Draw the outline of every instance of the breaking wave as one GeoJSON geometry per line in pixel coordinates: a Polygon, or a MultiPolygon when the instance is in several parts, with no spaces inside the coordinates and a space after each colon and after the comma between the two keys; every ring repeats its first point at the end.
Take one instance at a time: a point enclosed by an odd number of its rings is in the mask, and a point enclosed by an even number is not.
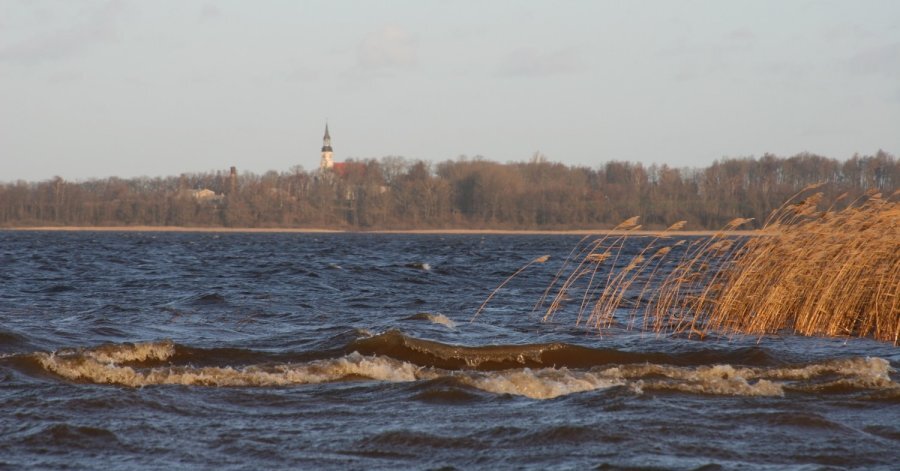
{"type": "Polygon", "coordinates": [[[445,315],[440,313],[428,313],[424,312],[413,315],[405,319],[410,320],[422,320],[430,322],[434,324],[438,324],[443,325],[451,329],[455,329],[457,324],[452,320],[445,315]]]}
{"type": "Polygon", "coordinates": [[[303,364],[251,365],[243,367],[215,367],[171,366],[142,369],[111,363],[103,363],[88,357],[68,357],[55,354],[37,353],[36,357],[43,368],[69,380],[137,387],[156,385],[187,385],[241,387],[268,387],[333,382],[356,376],[381,381],[414,381],[421,378],[416,374],[420,368],[414,365],[386,358],[370,357],[354,354],[330,360],[317,360],[303,364]]]}
{"type": "MultiPolygon", "coordinates": [[[[314,353],[274,354],[237,349],[201,349],[183,346],[167,341],[127,344],[106,344],[91,348],[69,349],[16,356],[38,365],[40,369],[70,381],[138,387],[158,385],[180,385],[218,387],[273,387],[364,380],[385,382],[446,381],[491,393],[516,395],[536,399],[549,399],[575,393],[621,387],[638,394],[648,390],[667,390],[692,394],[748,396],[783,396],[786,392],[819,393],[871,390],[896,396],[900,387],[890,376],[892,370],[887,360],[869,357],[842,358],[796,366],[731,364],[717,361],[694,364],[683,356],[659,353],[637,353],[606,349],[596,349],[560,343],[467,347],[408,337],[397,331],[351,341],[341,350],[317,353],[332,357],[316,358],[314,353]]],[[[708,352],[693,356],[706,359],[710,356],[708,352]]]]}

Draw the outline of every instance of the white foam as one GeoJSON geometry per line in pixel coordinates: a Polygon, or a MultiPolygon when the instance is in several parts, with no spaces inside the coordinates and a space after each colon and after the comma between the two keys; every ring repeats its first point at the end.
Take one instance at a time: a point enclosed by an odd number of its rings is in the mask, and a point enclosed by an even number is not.
{"type": "Polygon", "coordinates": [[[485,373],[464,373],[460,375],[463,382],[479,389],[498,394],[510,394],[523,396],[534,399],[549,399],[570,394],[600,389],[604,389],[624,384],[621,380],[603,378],[589,372],[570,371],[565,368],[560,369],[550,368],[534,370],[526,368],[519,370],[509,370],[485,373]]]}
{"type": "Polygon", "coordinates": [[[175,356],[175,345],[170,341],[104,346],[87,349],[64,350],[54,353],[35,353],[31,355],[47,370],[69,380],[137,387],[166,384],[237,387],[267,387],[335,382],[357,377],[386,382],[407,382],[445,377],[452,377],[469,386],[496,394],[511,394],[536,399],[549,399],[575,393],[624,386],[639,394],[648,389],[666,389],[698,394],[747,396],[784,396],[785,387],[814,391],[835,384],[867,389],[900,391],[900,385],[889,377],[892,370],[888,361],[880,358],[851,358],[831,360],[798,367],[772,368],[738,367],[726,364],[685,367],[650,363],[595,367],[589,370],[570,370],[566,368],[521,368],[492,371],[463,370],[451,371],[421,366],[387,357],[362,355],[356,352],[341,357],[300,363],[250,365],[241,367],[197,367],[186,365],[173,366],[139,367],[128,363],[152,360],[165,361],[175,356]]]}
{"type": "Polygon", "coordinates": [[[781,384],[765,379],[761,379],[753,374],[748,374],[751,370],[743,368],[736,368],[730,365],[716,365],[709,367],[701,367],[692,371],[688,371],[681,375],[675,375],[683,381],[672,383],[673,389],[685,392],[720,395],[751,396],[784,396],[784,391],[781,384]]]}
{"type": "Polygon", "coordinates": [[[101,362],[108,363],[119,363],[133,361],[142,361],[155,360],[164,361],[174,356],[175,352],[174,342],[168,341],[127,344],[116,344],[104,345],[82,351],[83,353],[101,362]]]}
{"type": "Polygon", "coordinates": [[[897,384],[891,381],[889,374],[892,370],[888,361],[877,357],[854,357],[827,361],[798,368],[786,368],[774,370],[769,375],[785,379],[796,380],[808,379],[828,374],[835,374],[855,378],[863,381],[874,387],[884,387],[897,384]]]}
{"type": "Polygon", "coordinates": [[[688,368],[654,364],[639,364],[637,365],[625,365],[604,370],[600,374],[609,377],[617,377],[629,380],[628,385],[638,393],[648,388],[674,390],[693,393],[721,395],[750,396],[783,396],[784,392],[781,384],[762,378],[751,369],[734,367],[726,364],[688,368]]]}
{"type": "Polygon", "coordinates": [[[443,325],[451,329],[456,329],[456,323],[443,314],[439,313],[435,314],[427,313],[426,318],[431,322],[437,324],[443,325]]]}
{"type": "Polygon", "coordinates": [[[228,367],[202,367],[176,366],[139,369],[107,362],[98,361],[90,356],[67,356],[43,353],[34,354],[45,369],[68,379],[134,387],[169,384],[215,386],[280,386],[300,384],[311,384],[337,381],[350,376],[359,376],[375,380],[393,382],[412,381],[433,376],[425,369],[409,363],[382,357],[366,357],[355,352],[340,358],[314,361],[302,364],[254,365],[240,368],[228,367]]]}
{"type": "Polygon", "coordinates": [[[891,380],[889,374],[892,370],[888,361],[880,358],[867,357],[830,360],[801,367],[767,368],[737,367],[725,364],[687,368],[656,364],[626,365],[606,370],[602,374],[640,381],[639,388],[653,387],[659,389],[669,389],[695,393],[725,395],[762,396],[784,396],[784,385],[808,389],[817,389],[822,385],[809,386],[809,380],[828,375],[837,375],[838,379],[829,383],[869,389],[900,389],[900,384],[891,380]]]}

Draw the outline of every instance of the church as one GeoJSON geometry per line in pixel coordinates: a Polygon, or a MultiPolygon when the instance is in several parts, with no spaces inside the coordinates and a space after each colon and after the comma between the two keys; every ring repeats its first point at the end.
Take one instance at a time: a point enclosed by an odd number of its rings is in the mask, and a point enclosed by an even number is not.
{"type": "Polygon", "coordinates": [[[340,177],[346,177],[354,168],[358,171],[364,171],[365,165],[360,162],[334,162],[333,157],[333,149],[331,143],[331,138],[328,124],[326,121],[325,132],[323,139],[323,144],[321,150],[321,156],[319,169],[320,173],[332,173],[340,177]]]}
{"type": "Polygon", "coordinates": [[[328,126],[326,122],[325,132],[323,140],[323,145],[321,150],[320,171],[325,171],[332,170],[334,166],[333,157],[333,150],[331,144],[331,139],[328,126]]]}

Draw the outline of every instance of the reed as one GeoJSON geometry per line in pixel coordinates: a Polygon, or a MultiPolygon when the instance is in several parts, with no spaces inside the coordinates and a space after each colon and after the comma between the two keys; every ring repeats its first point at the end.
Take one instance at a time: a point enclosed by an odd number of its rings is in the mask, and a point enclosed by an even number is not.
{"type": "Polygon", "coordinates": [[[543,264],[551,257],[548,255],[543,255],[532,260],[520,268],[515,272],[504,280],[498,287],[494,289],[481,305],[480,305],[469,322],[473,322],[484,309],[488,303],[504,286],[530,266],[534,264],[543,264]]]}
{"type": "MultiPolygon", "coordinates": [[[[712,237],[697,239],[677,238],[677,232],[684,224],[678,222],[658,237],[649,240],[638,255],[624,261],[623,249],[630,235],[584,240],[569,254],[578,258],[566,260],[535,308],[547,308],[542,319],[549,320],[564,309],[564,301],[581,295],[574,322],[603,330],[620,323],[659,333],[679,333],[702,337],[711,332],[756,335],[790,332],[802,335],[873,337],[878,340],[900,344],[900,190],[887,197],[873,190],[839,210],[833,206],[822,210],[823,195],[808,187],[772,214],[755,236],[739,238],[728,234],[751,220],[737,218],[712,237]]],[[[621,229],[638,227],[634,217],[624,222],[621,229]]]]}

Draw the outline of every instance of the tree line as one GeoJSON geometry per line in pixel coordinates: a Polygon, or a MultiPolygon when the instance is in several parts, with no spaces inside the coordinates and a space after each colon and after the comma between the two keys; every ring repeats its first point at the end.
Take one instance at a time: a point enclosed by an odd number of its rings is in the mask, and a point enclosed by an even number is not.
{"type": "Polygon", "coordinates": [[[664,165],[611,161],[595,168],[551,162],[539,154],[524,162],[499,163],[478,157],[463,157],[436,163],[393,156],[344,162],[339,172],[304,171],[300,166],[285,172],[270,171],[261,175],[243,172],[233,175],[224,171],[185,174],[170,177],[110,178],[73,182],[58,177],[42,182],[20,181],[0,184],[0,227],[31,226],[126,226],[135,225],[205,227],[379,229],[566,229],[611,227],[631,216],[640,216],[646,228],[659,228],[684,219],[692,229],[718,229],[736,217],[749,217],[759,221],[807,185],[825,181],[828,197],[848,193],[845,202],[874,188],[890,195],[900,182],[900,162],[892,155],[880,150],[874,155],[856,156],[844,161],[806,153],[789,157],[723,158],[704,168],[674,168],[664,165]]]}

